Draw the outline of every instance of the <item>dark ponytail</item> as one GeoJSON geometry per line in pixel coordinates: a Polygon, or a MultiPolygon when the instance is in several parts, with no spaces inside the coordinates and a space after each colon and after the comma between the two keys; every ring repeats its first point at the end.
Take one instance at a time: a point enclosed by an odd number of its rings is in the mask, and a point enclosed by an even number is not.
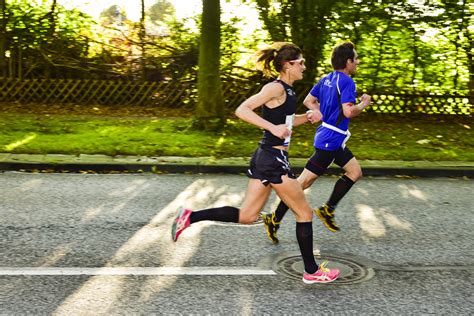
{"type": "Polygon", "coordinates": [[[271,62],[273,62],[273,68],[278,72],[282,71],[284,62],[299,59],[302,53],[301,49],[296,45],[291,43],[285,42],[275,42],[272,46],[259,50],[256,54],[257,59],[256,64],[258,70],[262,71],[265,77],[271,77],[273,73],[271,62]]]}

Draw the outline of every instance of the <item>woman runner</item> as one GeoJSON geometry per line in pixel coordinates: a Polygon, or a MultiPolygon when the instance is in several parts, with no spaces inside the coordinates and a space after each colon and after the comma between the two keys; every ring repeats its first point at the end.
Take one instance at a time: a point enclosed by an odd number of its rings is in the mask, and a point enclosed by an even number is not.
{"type": "Polygon", "coordinates": [[[303,191],[292,170],[288,158],[288,149],[291,139],[291,128],[309,121],[307,114],[295,115],[297,98],[292,86],[295,81],[302,79],[305,67],[301,49],[292,43],[276,43],[270,47],[257,52],[257,67],[262,71],[264,75],[270,77],[272,73],[271,63],[280,76],[276,80],[265,85],[260,92],[245,100],[236,110],[236,114],[239,118],[264,130],[263,137],[253,155],[247,174],[249,178],[248,186],[245,198],[240,208],[227,206],[194,211],[187,209],[180,210],[172,226],[172,237],[175,242],[182,232],[193,223],[206,220],[247,224],[251,224],[255,222],[268,199],[273,188],[279,198],[287,204],[294,213],[296,218],[296,235],[304,265],[303,281],[308,284],[315,283],[327,283],[336,280],[340,273],[338,269],[328,269],[323,262],[319,267],[314,258],[313,250],[312,209],[306,200],[303,191]],[[254,110],[263,106],[262,116],[257,115],[254,110]]]}

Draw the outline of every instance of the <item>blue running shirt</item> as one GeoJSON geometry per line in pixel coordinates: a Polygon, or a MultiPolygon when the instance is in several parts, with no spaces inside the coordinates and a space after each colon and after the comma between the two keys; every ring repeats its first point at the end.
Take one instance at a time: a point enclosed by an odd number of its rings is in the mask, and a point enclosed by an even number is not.
{"type": "MultiPolygon", "coordinates": [[[[338,87],[341,95],[341,103],[356,103],[356,85],[352,78],[342,72],[335,71],[324,77],[314,86],[310,92],[311,95],[318,99],[320,106],[320,110],[323,116],[322,121],[338,128],[344,131],[348,131],[349,119],[345,118],[336,126],[336,123],[341,112],[341,107],[338,100],[338,87]]],[[[314,140],[314,147],[320,149],[332,151],[340,148],[346,136],[342,134],[327,128],[321,125],[317,128],[314,140]]]]}

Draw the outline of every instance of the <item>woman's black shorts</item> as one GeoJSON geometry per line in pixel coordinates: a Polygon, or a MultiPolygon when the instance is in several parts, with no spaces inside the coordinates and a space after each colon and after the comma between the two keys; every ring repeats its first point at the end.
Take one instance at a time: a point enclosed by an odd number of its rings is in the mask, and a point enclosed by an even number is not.
{"type": "Polygon", "coordinates": [[[323,174],[327,169],[332,162],[336,163],[340,167],[345,166],[354,156],[347,146],[343,149],[341,148],[333,151],[329,151],[318,149],[316,148],[314,153],[309,159],[306,164],[305,169],[310,171],[319,176],[323,174]]]}
{"type": "Polygon", "coordinates": [[[250,167],[247,171],[247,175],[249,178],[258,179],[265,185],[282,183],[282,176],[287,174],[289,178],[296,179],[296,177],[291,168],[288,158],[288,152],[270,147],[265,147],[259,146],[253,155],[250,163],[250,167]]]}

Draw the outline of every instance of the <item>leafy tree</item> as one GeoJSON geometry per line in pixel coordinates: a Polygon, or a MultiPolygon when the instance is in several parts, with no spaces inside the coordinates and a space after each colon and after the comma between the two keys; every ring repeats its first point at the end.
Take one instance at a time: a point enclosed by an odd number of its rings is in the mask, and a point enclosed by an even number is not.
{"type": "Polygon", "coordinates": [[[4,61],[2,71],[6,76],[19,78],[34,77],[61,77],[73,73],[77,73],[81,59],[87,54],[88,45],[80,36],[83,29],[87,29],[90,21],[76,10],[66,10],[54,1],[49,5],[35,5],[25,0],[12,0],[6,3],[2,21],[6,31],[2,33],[4,44],[4,61]]]}
{"type": "Polygon", "coordinates": [[[175,15],[175,9],[172,3],[167,0],[157,0],[148,10],[148,15],[150,19],[153,23],[164,22],[167,18],[172,17],[175,15]]]}
{"type": "Polygon", "coordinates": [[[460,85],[460,78],[462,74],[463,63],[467,66],[468,78],[468,89],[472,97],[471,102],[474,100],[474,17],[474,2],[465,0],[441,0],[441,5],[444,10],[442,14],[444,18],[444,27],[439,27],[454,48],[455,58],[455,66],[453,80],[453,84],[454,88],[459,90],[463,88],[460,85]]]}
{"type": "Polygon", "coordinates": [[[270,35],[272,41],[291,41],[301,47],[304,52],[307,62],[307,69],[305,73],[305,80],[312,83],[317,75],[317,69],[322,58],[325,43],[332,34],[328,28],[329,23],[333,17],[335,13],[339,11],[341,7],[350,1],[344,0],[296,0],[292,1],[288,0],[256,0],[258,10],[264,24],[270,35]]]}
{"type": "Polygon", "coordinates": [[[113,5],[108,8],[104,10],[100,13],[100,17],[105,25],[121,25],[123,24],[125,20],[127,20],[126,12],[117,5],[113,5]]]}

